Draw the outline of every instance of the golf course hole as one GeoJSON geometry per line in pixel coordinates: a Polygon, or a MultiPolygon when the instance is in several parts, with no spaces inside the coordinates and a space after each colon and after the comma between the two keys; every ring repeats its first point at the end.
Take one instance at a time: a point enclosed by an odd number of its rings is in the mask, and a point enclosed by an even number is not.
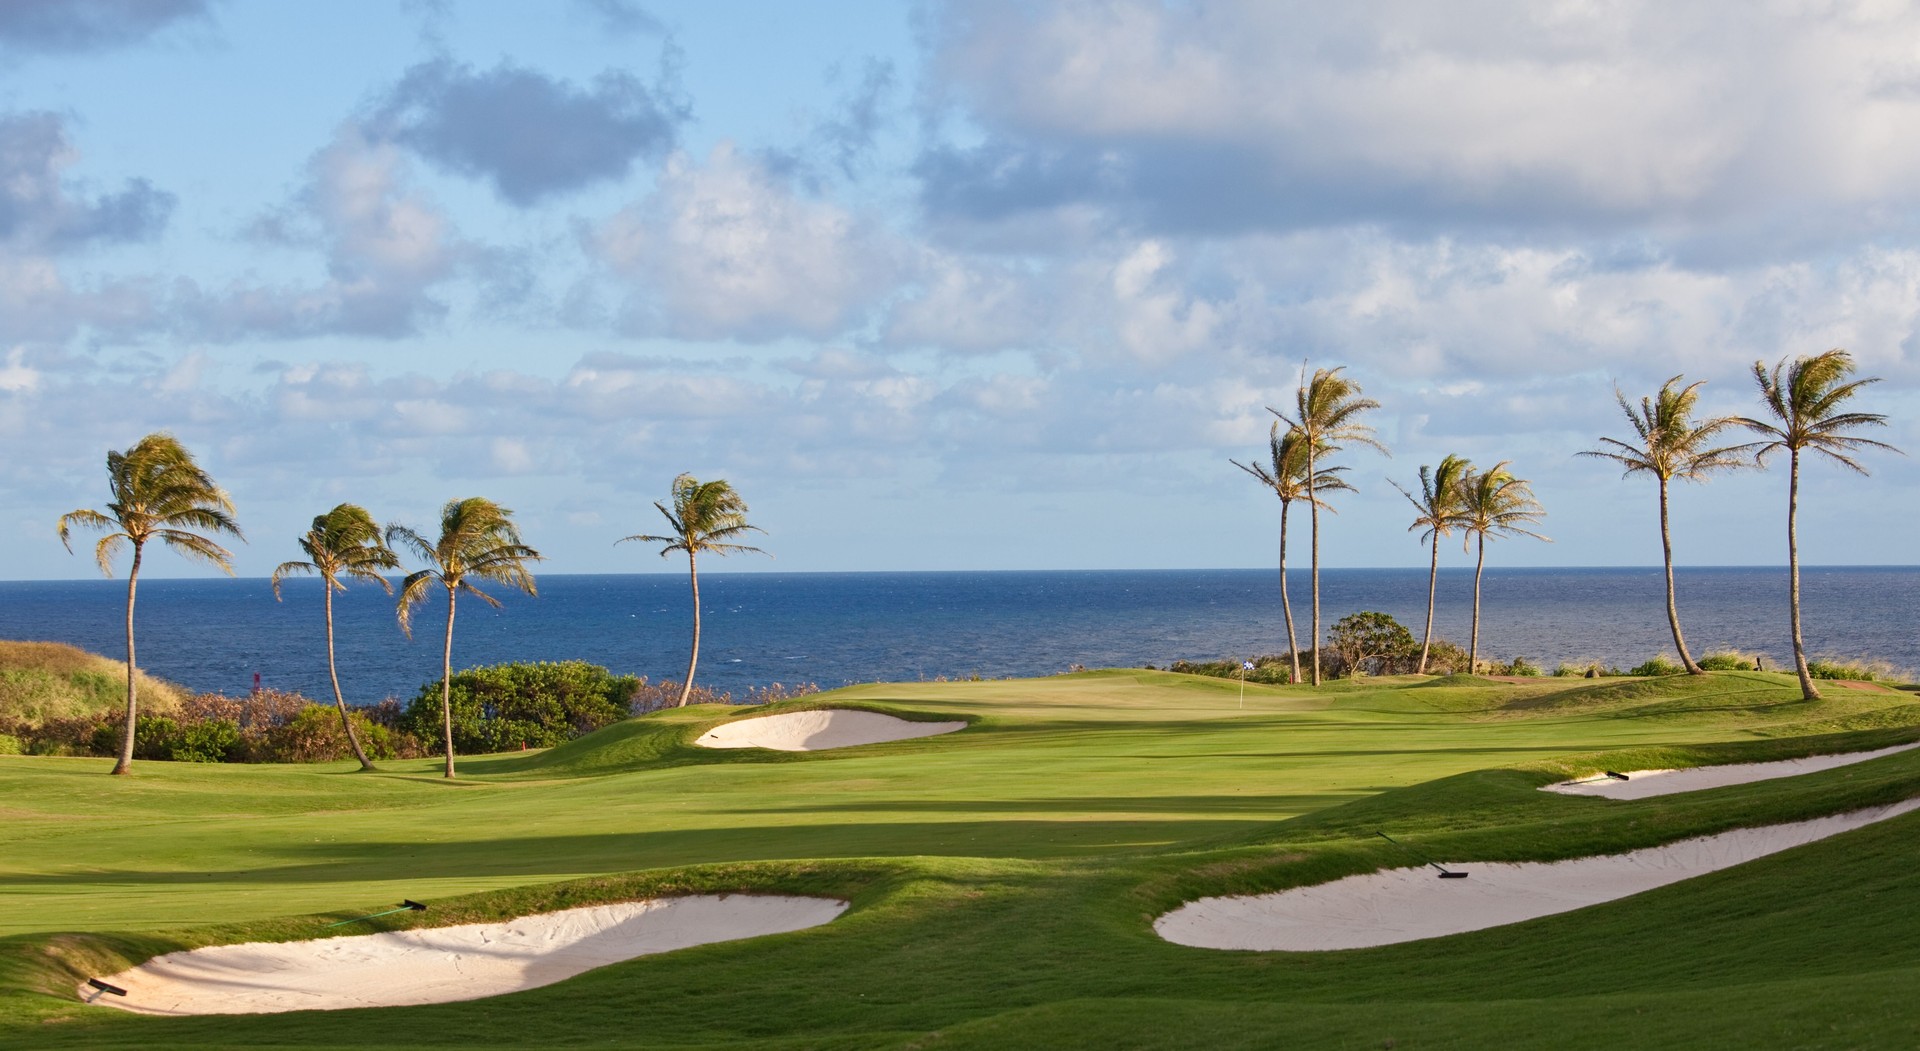
{"type": "Polygon", "coordinates": [[[1568,795],[1595,796],[1613,799],[1637,799],[1748,783],[1817,772],[1875,759],[1920,747],[1920,741],[1869,751],[1822,755],[1768,762],[1731,764],[1685,768],[1629,771],[1618,776],[1607,774],[1543,786],[1543,790],[1568,795]]]}
{"type": "Polygon", "coordinates": [[[1269,894],[1197,899],[1161,916],[1154,923],[1155,931],[1168,942],[1200,948],[1271,951],[1325,951],[1390,945],[1500,926],[1616,900],[1766,856],[1920,809],[1920,797],[1894,804],[1798,822],[1731,831],[1626,853],[1547,863],[1444,863],[1445,870],[1464,871],[1468,878],[1440,879],[1432,867],[1386,870],[1269,894]]]}
{"type": "Polygon", "coordinates": [[[163,1015],[250,1014],[416,1005],[470,1000],[545,986],[612,963],[688,947],[799,930],[825,924],[847,910],[848,902],[827,898],[734,894],[674,897],[579,908],[504,921],[293,942],[212,946],[160,956],[103,980],[126,993],[117,996],[86,983],[78,988],[83,1000],[141,1013],[163,1015]]]}
{"type": "Polygon", "coordinates": [[[879,713],[849,709],[818,709],[744,719],[717,726],[696,740],[697,745],[709,748],[762,748],[784,751],[815,751],[941,735],[966,728],[965,721],[913,721],[879,713]]]}

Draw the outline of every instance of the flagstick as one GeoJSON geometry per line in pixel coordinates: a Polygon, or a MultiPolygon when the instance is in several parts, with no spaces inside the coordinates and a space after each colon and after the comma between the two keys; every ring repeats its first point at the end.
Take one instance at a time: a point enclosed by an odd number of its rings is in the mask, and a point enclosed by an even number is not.
{"type": "Polygon", "coordinates": [[[1241,668],[1239,695],[1239,706],[1243,711],[1244,707],[1244,690],[1246,670],[1245,662],[1243,660],[1241,668]]]}

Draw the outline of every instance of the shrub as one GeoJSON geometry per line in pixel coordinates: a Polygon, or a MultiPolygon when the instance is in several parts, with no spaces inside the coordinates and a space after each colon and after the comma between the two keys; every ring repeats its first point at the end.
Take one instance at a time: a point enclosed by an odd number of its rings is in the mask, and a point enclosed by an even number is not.
{"type": "Polygon", "coordinates": [[[1349,674],[1356,675],[1370,671],[1377,674],[1391,674],[1411,656],[1417,659],[1417,644],[1408,630],[1388,614],[1375,611],[1361,611],[1342,618],[1333,625],[1328,636],[1328,644],[1349,674]]]}
{"type": "MultiPolygon", "coordinates": [[[[622,719],[643,682],[634,676],[614,676],[606,668],[577,661],[512,663],[459,671],[451,678],[450,705],[455,749],[466,753],[503,751],[527,746],[548,747],[622,719]]],[[[442,737],[441,680],[424,685],[403,716],[404,727],[424,740],[437,741],[442,737]]]]}
{"type": "Polygon", "coordinates": [[[225,719],[209,719],[182,725],[167,745],[167,759],[184,762],[238,762],[244,755],[244,746],[239,726],[235,722],[225,719]]]}
{"type": "MultiPolygon", "coordinates": [[[[1430,644],[1427,665],[1427,673],[1437,675],[1453,674],[1466,671],[1468,664],[1468,656],[1465,650],[1452,642],[1436,637],[1430,644]]],[[[1416,648],[1413,659],[1417,662],[1419,653],[1416,648]]]]}
{"type": "Polygon", "coordinates": [[[1809,659],[1808,664],[1809,673],[1813,678],[1829,680],[1873,681],[1890,678],[1889,669],[1872,664],[1825,659],[1809,659]]]}
{"type": "Polygon", "coordinates": [[[1653,658],[1629,670],[1627,674],[1634,676],[1649,677],[1669,676],[1684,673],[1685,668],[1661,655],[1653,658]]]}
{"type": "Polygon", "coordinates": [[[1754,670],[1755,664],[1751,656],[1736,650],[1724,650],[1710,653],[1696,661],[1702,669],[1712,671],[1737,671],[1754,670]]]}
{"type": "Polygon", "coordinates": [[[1507,666],[1504,674],[1522,677],[1538,677],[1542,674],[1538,666],[1532,664],[1522,657],[1515,657],[1507,666]]]}
{"type": "MultiPolygon", "coordinates": [[[[266,732],[253,754],[257,761],[293,762],[321,762],[350,758],[353,752],[342,727],[338,709],[330,705],[311,703],[302,708],[290,719],[266,732]]],[[[364,712],[349,709],[348,718],[370,760],[395,758],[394,735],[387,727],[372,722],[364,712]]]]}
{"type": "Polygon", "coordinates": [[[18,736],[6,733],[0,733],[0,755],[19,755],[24,753],[24,744],[18,736]]]}

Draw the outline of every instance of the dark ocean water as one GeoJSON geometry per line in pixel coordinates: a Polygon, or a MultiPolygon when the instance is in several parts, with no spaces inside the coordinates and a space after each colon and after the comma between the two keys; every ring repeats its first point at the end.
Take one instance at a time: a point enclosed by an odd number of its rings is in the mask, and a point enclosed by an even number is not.
{"type": "MultiPolygon", "coordinates": [[[[704,630],[699,682],[729,691],[777,682],[836,686],[855,682],[1044,675],[1072,667],[1133,666],[1282,652],[1285,636],[1275,570],[1232,570],[702,574],[704,630]]],[[[244,693],[257,671],[266,685],[328,699],[320,585],[311,579],[289,581],[281,603],[263,579],[141,581],[136,628],[141,667],[197,690],[244,693]]],[[[500,611],[468,598],[459,605],[454,644],[456,668],[510,661],[581,659],[658,680],[683,674],[691,622],[687,579],[675,574],[541,575],[539,599],[502,592],[500,611]]],[[[1521,655],[1549,670],[1558,661],[1599,660],[1627,667],[1673,649],[1664,618],[1660,570],[1656,568],[1487,569],[1484,588],[1481,652],[1503,660],[1521,655]]],[[[1803,568],[1804,619],[1809,653],[1920,669],[1920,567],[1803,568]]],[[[417,609],[411,642],[396,627],[392,598],[359,584],[335,599],[341,677],[350,703],[410,696],[438,675],[445,606],[417,609]]],[[[1695,656],[1726,646],[1768,654],[1776,666],[1790,653],[1784,568],[1699,568],[1678,571],[1682,621],[1695,656]]],[[[0,583],[0,638],[56,640],[110,655],[123,654],[124,579],[0,583]]],[[[1351,611],[1389,612],[1418,635],[1424,612],[1424,569],[1322,571],[1323,627],[1351,611]]],[[[1471,569],[1442,569],[1436,634],[1465,644],[1469,628],[1471,569]]],[[[1296,622],[1305,647],[1309,577],[1299,570],[1289,574],[1296,622]]]]}

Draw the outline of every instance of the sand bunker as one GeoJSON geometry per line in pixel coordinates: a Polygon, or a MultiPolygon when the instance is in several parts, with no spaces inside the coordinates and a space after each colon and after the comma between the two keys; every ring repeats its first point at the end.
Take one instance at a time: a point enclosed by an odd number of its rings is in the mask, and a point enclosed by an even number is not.
{"type": "Polygon", "coordinates": [[[1676,769],[1626,771],[1627,781],[1603,776],[1542,786],[1543,790],[1570,795],[1595,796],[1616,799],[1636,799],[1747,783],[1816,772],[1866,761],[1920,747],[1920,741],[1871,751],[1813,756],[1772,762],[1732,764],[1676,769]]]}
{"type": "Polygon", "coordinates": [[[1548,863],[1443,863],[1447,869],[1468,872],[1468,879],[1440,879],[1433,868],[1394,869],[1266,895],[1198,899],[1160,917],[1153,925],[1162,938],[1178,944],[1214,949],[1314,951],[1372,947],[1443,936],[1513,923],[1611,901],[1704,874],[1920,809],[1920,797],[1895,804],[1800,822],[1728,832],[1623,854],[1548,863]]]}
{"type": "Polygon", "coordinates": [[[847,902],[823,898],[739,895],[677,897],[573,909],[507,921],[296,942],[224,945],[162,955],[104,980],[127,991],[123,998],[81,985],[82,999],[137,1012],[168,1015],[245,1014],[413,1005],[469,1000],[544,986],[611,963],[692,946],[792,931],[824,924],[846,911],[847,902]]]}
{"type": "Polygon", "coordinates": [[[844,709],[819,709],[739,720],[715,728],[697,739],[695,744],[710,748],[763,748],[786,751],[813,751],[925,737],[955,732],[968,726],[964,721],[912,721],[878,713],[844,709]]]}

